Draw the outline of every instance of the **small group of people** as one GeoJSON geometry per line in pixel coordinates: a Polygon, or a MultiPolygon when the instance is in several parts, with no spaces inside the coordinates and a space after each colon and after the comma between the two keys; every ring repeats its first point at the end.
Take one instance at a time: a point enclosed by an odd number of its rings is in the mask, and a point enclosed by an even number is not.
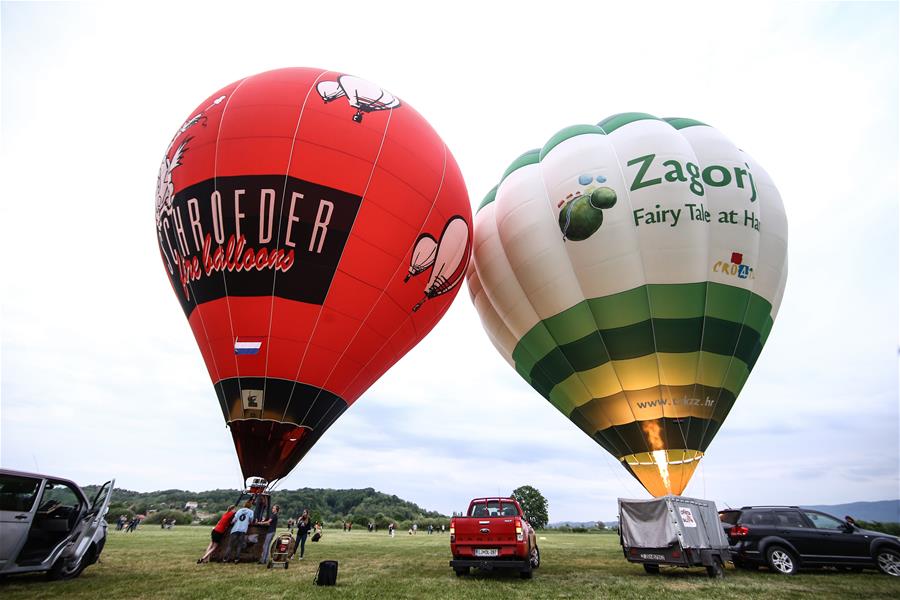
{"type": "MultiPolygon", "coordinates": [[[[212,555],[219,547],[226,535],[229,535],[227,546],[222,555],[222,562],[239,562],[240,556],[247,544],[247,533],[251,524],[266,527],[263,541],[262,552],[259,563],[264,565],[268,562],[271,543],[278,526],[280,506],[274,505],[268,518],[262,519],[260,511],[254,511],[253,500],[247,500],[238,511],[235,505],[229,506],[211,532],[211,540],[204,554],[197,560],[197,564],[208,563],[212,555]]],[[[311,541],[318,542],[322,536],[322,525],[317,521],[311,525],[308,509],[304,509],[303,513],[295,520],[290,520],[288,524],[293,534],[293,525],[297,526],[297,538],[290,559],[294,559],[299,548],[299,560],[304,559],[305,545],[308,535],[312,532],[311,541]]]]}
{"type": "Polygon", "coordinates": [[[176,519],[173,517],[169,518],[163,518],[160,522],[161,529],[172,529],[176,523],[176,519]]]}
{"type": "Polygon", "coordinates": [[[141,521],[141,519],[136,515],[129,520],[125,515],[120,515],[116,523],[116,530],[119,531],[132,532],[136,530],[141,521]]]}
{"type": "Polygon", "coordinates": [[[262,555],[260,563],[267,562],[270,542],[276,531],[280,509],[278,505],[273,506],[271,514],[267,519],[257,519],[258,514],[253,509],[254,504],[252,500],[247,500],[240,509],[236,510],[236,505],[231,505],[221,517],[211,532],[211,540],[204,554],[197,560],[197,564],[208,563],[211,556],[218,548],[225,536],[229,535],[228,544],[222,555],[222,562],[239,562],[240,556],[247,544],[247,533],[251,524],[267,526],[262,555]]]}

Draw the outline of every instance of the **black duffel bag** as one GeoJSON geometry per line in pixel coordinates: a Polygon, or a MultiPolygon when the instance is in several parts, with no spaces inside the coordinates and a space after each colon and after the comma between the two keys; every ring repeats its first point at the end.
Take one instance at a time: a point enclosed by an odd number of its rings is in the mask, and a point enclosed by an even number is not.
{"type": "Polygon", "coordinates": [[[326,560],[320,562],[317,572],[314,579],[314,583],[321,586],[330,585],[335,585],[336,583],[338,568],[338,561],[326,560]]]}

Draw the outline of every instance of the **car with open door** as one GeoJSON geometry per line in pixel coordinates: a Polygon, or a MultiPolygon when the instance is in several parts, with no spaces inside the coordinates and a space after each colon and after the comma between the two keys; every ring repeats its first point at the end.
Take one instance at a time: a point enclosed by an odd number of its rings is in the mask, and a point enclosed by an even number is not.
{"type": "Polygon", "coordinates": [[[76,577],[88,566],[98,560],[106,541],[107,525],[105,520],[115,479],[102,484],[91,500],[74,481],[47,475],[0,469],[0,576],[21,573],[46,572],[50,579],[68,579],[76,577]]]}

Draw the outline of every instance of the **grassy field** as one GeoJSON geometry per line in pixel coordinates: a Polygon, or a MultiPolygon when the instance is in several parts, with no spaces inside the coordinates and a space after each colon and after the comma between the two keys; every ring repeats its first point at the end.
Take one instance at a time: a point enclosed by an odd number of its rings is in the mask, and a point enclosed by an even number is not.
{"type": "Polygon", "coordinates": [[[0,597],[6,600],[66,597],[89,600],[130,598],[227,600],[252,598],[270,600],[285,598],[508,598],[630,598],[641,599],[682,597],[687,598],[836,598],[900,598],[900,581],[870,570],[857,574],[827,570],[806,572],[794,577],[777,576],[764,570],[754,573],[727,569],[725,580],[709,580],[703,569],[671,569],[656,577],[644,574],[642,567],[625,562],[615,535],[542,533],[539,538],[543,562],[531,581],[519,579],[517,575],[480,573],[458,579],[449,567],[449,540],[446,534],[408,536],[405,532],[392,539],[385,533],[326,531],[321,543],[307,544],[307,557],[303,562],[294,561],[288,570],[270,569],[254,564],[194,564],[209,540],[209,527],[183,527],[170,530],[148,527],[133,533],[111,531],[100,563],[89,567],[76,581],[48,582],[41,576],[11,577],[0,583],[0,597]],[[319,560],[339,560],[338,585],[332,588],[315,587],[312,582],[319,560]]]}

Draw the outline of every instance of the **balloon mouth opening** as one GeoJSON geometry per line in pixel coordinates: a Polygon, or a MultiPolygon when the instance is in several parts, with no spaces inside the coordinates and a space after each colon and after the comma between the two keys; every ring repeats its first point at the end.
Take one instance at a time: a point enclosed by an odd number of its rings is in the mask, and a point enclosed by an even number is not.
{"type": "Polygon", "coordinates": [[[680,449],[663,449],[646,452],[632,454],[621,457],[622,464],[643,486],[650,494],[656,497],[667,495],[681,495],[691,478],[700,460],[703,456],[702,452],[696,450],[680,449]]]}
{"type": "Polygon", "coordinates": [[[245,477],[255,477],[270,481],[284,477],[303,457],[311,446],[312,429],[292,423],[256,419],[232,420],[229,424],[242,471],[245,477]]]}

